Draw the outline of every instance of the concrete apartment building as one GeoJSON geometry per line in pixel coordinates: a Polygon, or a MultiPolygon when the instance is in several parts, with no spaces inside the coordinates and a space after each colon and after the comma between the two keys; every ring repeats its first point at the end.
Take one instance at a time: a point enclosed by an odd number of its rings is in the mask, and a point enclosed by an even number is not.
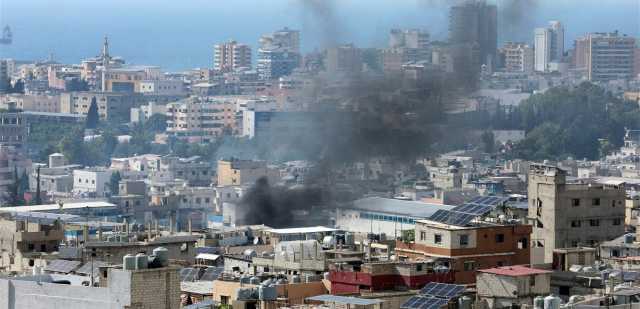
{"type": "Polygon", "coordinates": [[[273,33],[261,36],[259,41],[260,47],[258,50],[258,56],[256,69],[261,79],[265,80],[276,79],[291,74],[293,70],[299,66],[301,61],[300,46],[300,31],[284,28],[273,33]]]}
{"type": "Polygon", "coordinates": [[[56,113],[60,112],[60,95],[36,94],[29,95],[17,94],[13,94],[0,97],[0,105],[6,108],[9,106],[13,106],[18,109],[25,111],[56,113]]]}
{"type": "Polygon", "coordinates": [[[61,94],[60,103],[60,109],[62,113],[87,115],[92,101],[95,97],[98,108],[98,113],[101,119],[122,118],[128,119],[131,107],[139,105],[138,103],[142,100],[142,96],[124,93],[106,92],[71,92],[61,94]]]}
{"type": "Polygon", "coordinates": [[[65,240],[63,225],[54,220],[38,218],[40,216],[32,217],[27,213],[16,216],[9,213],[0,213],[0,270],[10,272],[17,272],[28,271],[34,266],[42,266],[44,263],[41,258],[46,255],[53,252],[58,251],[58,245],[65,240]]]}
{"type": "Polygon", "coordinates": [[[11,109],[4,111],[0,111],[0,145],[13,147],[18,150],[22,149],[23,144],[26,140],[27,134],[27,128],[22,111],[13,109],[11,109]]]}
{"type": "Polygon", "coordinates": [[[636,39],[625,35],[620,35],[617,31],[612,33],[592,33],[588,35],[586,62],[588,80],[597,82],[606,81],[617,79],[632,79],[634,72],[634,51],[636,48],[636,39]]]}
{"type": "Polygon", "coordinates": [[[261,177],[268,177],[270,184],[274,184],[279,178],[279,172],[274,169],[270,169],[267,165],[265,161],[235,160],[219,160],[217,167],[217,186],[234,186],[248,184],[252,184],[261,177]]]}
{"type": "Polygon", "coordinates": [[[527,44],[521,43],[508,42],[500,49],[500,53],[504,58],[503,62],[504,70],[508,72],[518,72],[529,73],[533,72],[534,68],[534,49],[527,44]]]}
{"type": "Polygon", "coordinates": [[[455,45],[467,45],[465,49],[471,49],[471,46],[476,45],[479,51],[473,54],[471,63],[476,63],[480,65],[485,64],[490,67],[494,67],[497,54],[497,25],[498,21],[497,14],[497,5],[487,4],[486,0],[470,1],[452,6],[450,10],[449,19],[449,42],[455,45]]]}
{"type": "Polygon", "coordinates": [[[163,79],[161,80],[144,80],[139,83],[139,93],[146,95],[179,96],[186,94],[186,89],[182,80],[174,79],[163,79]]]}
{"type": "Polygon", "coordinates": [[[109,68],[102,69],[102,92],[124,92],[128,93],[137,92],[141,92],[141,86],[142,84],[151,80],[156,80],[161,79],[162,75],[160,67],[152,66],[127,66],[129,67],[109,68]]]}
{"type": "Polygon", "coordinates": [[[559,248],[578,247],[582,245],[594,246],[601,242],[613,239],[624,233],[625,206],[625,191],[624,186],[597,184],[566,183],[567,172],[554,166],[532,164],[529,171],[528,180],[528,201],[529,205],[528,216],[533,225],[532,240],[533,247],[544,247],[544,263],[551,263],[553,259],[553,250],[559,248]]]}
{"type": "Polygon", "coordinates": [[[9,90],[11,85],[10,82],[10,77],[9,60],[5,59],[0,59],[0,93],[4,93],[8,91],[9,90]]]}
{"type": "Polygon", "coordinates": [[[436,264],[443,265],[455,272],[455,282],[462,284],[475,284],[477,269],[526,264],[530,264],[530,240],[531,226],[516,224],[502,224],[486,222],[479,222],[464,226],[451,225],[425,219],[416,221],[415,234],[415,241],[411,243],[396,241],[396,253],[401,258],[414,260],[433,259],[436,264]]]}
{"type": "Polygon", "coordinates": [[[562,61],[564,50],[564,28],[560,22],[556,21],[550,21],[548,27],[544,28],[535,28],[534,33],[535,61],[535,71],[542,72],[547,72],[551,71],[550,63],[554,62],[557,63],[562,61]]]}
{"type": "Polygon", "coordinates": [[[356,74],[362,72],[362,58],[360,49],[351,44],[328,48],[327,51],[325,67],[326,71],[333,74],[337,73],[350,74],[356,74]]]}
{"type": "Polygon", "coordinates": [[[227,100],[214,97],[207,97],[194,96],[172,103],[167,104],[166,108],[167,119],[167,134],[189,142],[210,142],[221,136],[224,130],[228,130],[233,131],[236,124],[236,120],[235,116],[236,110],[234,101],[227,100]]]}
{"type": "Polygon", "coordinates": [[[113,171],[108,169],[95,167],[93,168],[73,170],[73,192],[79,194],[85,194],[97,197],[103,197],[109,193],[110,193],[110,181],[113,171]]]}
{"type": "Polygon", "coordinates": [[[222,72],[230,72],[242,68],[251,69],[252,65],[251,61],[252,57],[252,51],[250,46],[245,44],[241,44],[233,40],[223,43],[214,45],[213,52],[213,69],[222,72]]]}
{"type": "Polygon", "coordinates": [[[0,309],[8,309],[31,308],[35,309],[56,308],[101,309],[124,309],[128,308],[149,309],[169,309],[180,308],[180,279],[177,266],[166,266],[140,269],[126,268],[122,266],[101,269],[98,286],[92,287],[82,286],[74,281],[71,275],[41,275],[7,278],[0,279],[0,309]],[[68,281],[72,284],[61,284],[58,280],[68,281]]]}
{"type": "Polygon", "coordinates": [[[479,270],[477,276],[476,283],[478,300],[485,305],[487,309],[500,308],[508,308],[513,304],[533,306],[533,301],[536,296],[546,296],[550,294],[551,277],[552,271],[531,268],[517,265],[519,266],[506,266],[479,270]]]}
{"type": "Polygon", "coordinates": [[[166,115],[166,105],[158,104],[154,102],[149,102],[148,104],[139,106],[140,107],[135,107],[131,108],[130,113],[130,119],[131,123],[143,123],[147,121],[150,117],[154,115],[159,114],[166,115]]]}

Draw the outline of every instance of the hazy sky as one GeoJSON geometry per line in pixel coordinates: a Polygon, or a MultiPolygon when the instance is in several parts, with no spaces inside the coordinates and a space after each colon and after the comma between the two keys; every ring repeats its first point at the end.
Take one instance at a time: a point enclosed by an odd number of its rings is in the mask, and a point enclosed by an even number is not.
{"type": "MultiPolygon", "coordinates": [[[[0,56],[22,59],[44,59],[51,53],[62,62],[75,62],[99,52],[102,37],[107,33],[112,43],[112,54],[124,56],[128,62],[139,64],[156,64],[172,70],[211,65],[211,46],[216,42],[233,38],[255,47],[259,35],[286,26],[302,29],[302,46],[306,50],[322,47],[329,37],[337,37],[336,42],[353,42],[360,46],[382,46],[386,43],[388,29],[394,27],[417,27],[429,30],[435,39],[446,39],[448,0],[326,0],[328,4],[320,8],[321,14],[311,14],[311,8],[319,8],[302,0],[0,0],[0,25],[9,24],[13,29],[15,41],[11,46],[0,46],[0,56]]],[[[500,40],[532,41],[533,27],[545,25],[547,20],[558,19],[566,25],[568,47],[574,38],[587,32],[619,30],[630,35],[640,37],[640,0],[511,0],[529,4],[518,12],[511,25],[506,26],[504,13],[500,14],[500,40]]],[[[497,0],[499,8],[505,8],[504,0],[497,0]]]]}

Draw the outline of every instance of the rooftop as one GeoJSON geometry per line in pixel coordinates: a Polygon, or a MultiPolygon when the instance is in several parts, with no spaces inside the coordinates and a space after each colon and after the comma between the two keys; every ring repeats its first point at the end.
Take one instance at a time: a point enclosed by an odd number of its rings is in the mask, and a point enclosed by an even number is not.
{"type": "Polygon", "coordinates": [[[301,234],[314,233],[329,232],[333,232],[338,231],[335,229],[322,226],[316,226],[314,227],[308,227],[294,228],[274,229],[266,230],[269,232],[275,234],[301,234]]]}
{"type": "Polygon", "coordinates": [[[357,200],[353,202],[352,206],[346,208],[356,209],[368,211],[401,215],[404,215],[416,218],[426,218],[430,216],[438,210],[450,210],[455,206],[448,205],[427,203],[414,201],[408,201],[395,199],[376,197],[369,197],[357,200]]]}
{"type": "Polygon", "coordinates": [[[317,301],[329,303],[334,303],[352,305],[357,305],[362,306],[373,305],[378,304],[384,302],[377,299],[368,299],[353,297],[349,297],[333,295],[326,294],[324,295],[320,295],[306,298],[306,300],[317,301]]]}
{"type": "Polygon", "coordinates": [[[93,201],[89,202],[77,202],[63,203],[62,208],[57,204],[48,204],[27,206],[5,207],[0,207],[0,212],[49,212],[63,210],[73,209],[94,208],[103,208],[116,207],[116,205],[105,201],[93,201]]]}
{"type": "Polygon", "coordinates": [[[551,271],[544,270],[532,268],[520,265],[515,266],[508,266],[479,270],[479,272],[488,273],[499,275],[515,277],[521,276],[525,276],[541,274],[549,274],[553,272],[551,271]]]}

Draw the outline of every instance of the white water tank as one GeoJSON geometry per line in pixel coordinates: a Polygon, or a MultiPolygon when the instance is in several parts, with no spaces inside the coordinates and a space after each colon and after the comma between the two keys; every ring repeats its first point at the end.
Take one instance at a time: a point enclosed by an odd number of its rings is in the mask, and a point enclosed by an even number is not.
{"type": "Polygon", "coordinates": [[[255,285],[259,285],[260,283],[260,278],[256,277],[251,277],[250,280],[250,284],[255,285]]]}
{"type": "Polygon", "coordinates": [[[301,281],[301,280],[300,276],[296,275],[293,275],[291,278],[291,283],[300,283],[301,281]]]}
{"type": "Polygon", "coordinates": [[[146,254],[142,253],[138,253],[135,257],[135,269],[138,270],[144,269],[148,268],[148,258],[146,254]]]}
{"type": "Polygon", "coordinates": [[[169,250],[163,247],[158,247],[153,250],[153,254],[160,263],[162,267],[168,266],[169,254],[169,250]]]}
{"type": "Polygon", "coordinates": [[[136,257],[130,254],[128,254],[123,257],[123,270],[134,270],[136,266],[136,257]]]}
{"type": "Polygon", "coordinates": [[[534,309],[544,309],[544,297],[542,296],[538,296],[534,298],[534,309]]]}
{"type": "Polygon", "coordinates": [[[560,307],[561,302],[560,298],[552,294],[544,298],[544,309],[559,309],[560,307]]]}
{"type": "Polygon", "coordinates": [[[458,301],[459,305],[458,308],[461,309],[471,309],[472,305],[472,301],[471,297],[467,296],[461,296],[458,301]]]}

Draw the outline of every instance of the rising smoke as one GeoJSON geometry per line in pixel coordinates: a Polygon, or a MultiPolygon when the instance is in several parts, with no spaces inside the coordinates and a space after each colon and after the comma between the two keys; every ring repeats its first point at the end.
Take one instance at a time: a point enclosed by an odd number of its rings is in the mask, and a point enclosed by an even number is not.
{"type": "Polygon", "coordinates": [[[501,39],[504,41],[511,41],[526,42],[531,41],[531,37],[533,36],[533,30],[536,26],[536,21],[535,17],[538,10],[539,0],[497,0],[498,10],[498,25],[500,32],[501,39]]]}
{"type": "Polygon", "coordinates": [[[332,47],[342,42],[344,32],[346,31],[347,27],[337,15],[336,0],[292,0],[293,6],[299,9],[301,13],[305,33],[310,33],[320,38],[322,47],[332,47]]]}

